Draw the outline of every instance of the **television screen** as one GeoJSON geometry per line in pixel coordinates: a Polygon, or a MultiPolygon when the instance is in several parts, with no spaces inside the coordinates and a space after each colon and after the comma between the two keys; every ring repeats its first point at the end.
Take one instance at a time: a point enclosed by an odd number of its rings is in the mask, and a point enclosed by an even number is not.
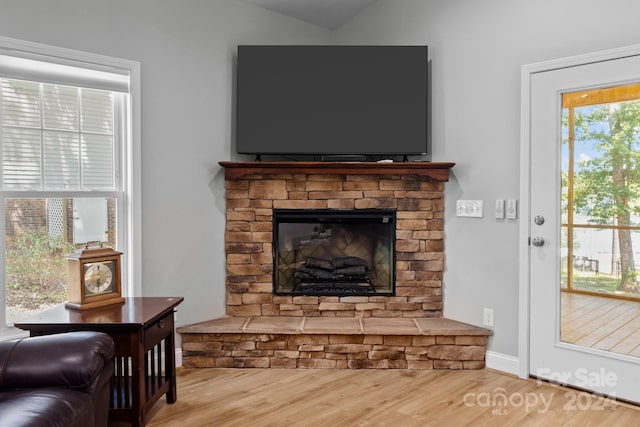
{"type": "Polygon", "coordinates": [[[427,46],[276,46],[253,45],[238,47],[237,83],[237,152],[243,154],[318,155],[413,155],[425,154],[427,150],[427,65],[428,61],[427,46]]]}

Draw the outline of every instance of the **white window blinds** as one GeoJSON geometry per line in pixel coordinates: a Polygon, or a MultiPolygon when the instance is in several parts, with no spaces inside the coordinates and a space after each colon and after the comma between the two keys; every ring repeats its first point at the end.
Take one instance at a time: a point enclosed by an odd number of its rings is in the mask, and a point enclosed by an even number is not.
{"type": "Polygon", "coordinates": [[[115,138],[114,125],[115,100],[120,94],[108,91],[4,78],[0,77],[0,117],[2,125],[1,141],[2,155],[2,184],[4,189],[33,190],[76,190],[115,189],[114,157],[115,138]]]}
{"type": "Polygon", "coordinates": [[[114,190],[117,186],[117,149],[119,142],[118,112],[129,94],[130,69],[98,64],[92,56],[86,54],[86,62],[68,58],[60,48],[52,54],[22,42],[10,41],[6,47],[0,47],[0,136],[2,188],[6,190],[114,190]]]}

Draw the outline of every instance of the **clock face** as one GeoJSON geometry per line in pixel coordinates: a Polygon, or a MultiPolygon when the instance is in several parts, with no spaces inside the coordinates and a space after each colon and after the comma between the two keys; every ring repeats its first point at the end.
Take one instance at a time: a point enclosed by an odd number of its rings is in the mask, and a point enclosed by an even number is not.
{"type": "Polygon", "coordinates": [[[85,264],[84,285],[88,295],[100,294],[113,291],[115,268],[115,264],[112,260],[107,262],[98,262],[85,264]]]}

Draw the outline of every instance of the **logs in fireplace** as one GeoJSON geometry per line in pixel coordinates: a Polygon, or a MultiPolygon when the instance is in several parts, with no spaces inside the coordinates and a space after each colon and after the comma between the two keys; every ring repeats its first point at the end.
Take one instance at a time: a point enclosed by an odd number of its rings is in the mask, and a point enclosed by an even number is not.
{"type": "Polygon", "coordinates": [[[369,267],[367,260],[353,256],[339,257],[329,260],[312,257],[305,259],[295,272],[296,284],[294,288],[294,294],[296,291],[308,294],[350,294],[364,292],[370,292],[375,293],[375,287],[372,280],[373,274],[369,267]]]}
{"type": "Polygon", "coordinates": [[[395,274],[395,211],[387,209],[368,209],[364,210],[274,210],[274,293],[278,295],[393,295],[395,274]]]}

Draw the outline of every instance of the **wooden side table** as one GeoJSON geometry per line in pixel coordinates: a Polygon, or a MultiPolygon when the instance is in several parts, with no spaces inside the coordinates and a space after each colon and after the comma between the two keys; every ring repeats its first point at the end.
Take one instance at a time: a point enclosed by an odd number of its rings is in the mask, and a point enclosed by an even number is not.
{"type": "Polygon", "coordinates": [[[124,299],[126,303],[81,311],[71,310],[62,305],[53,308],[20,322],[15,323],[16,327],[29,331],[31,336],[86,330],[105,332],[113,338],[115,343],[115,370],[112,382],[112,397],[109,420],[130,422],[134,427],[145,426],[150,409],[164,393],[168,404],[177,400],[175,365],[174,308],[183,301],[183,297],[140,297],[124,299]]]}

